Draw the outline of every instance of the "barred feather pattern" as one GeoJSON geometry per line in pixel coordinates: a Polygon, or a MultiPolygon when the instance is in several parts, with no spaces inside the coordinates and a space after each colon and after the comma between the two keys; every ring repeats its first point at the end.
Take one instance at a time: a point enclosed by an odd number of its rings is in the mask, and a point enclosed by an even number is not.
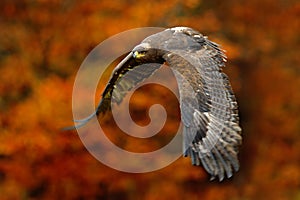
{"type": "Polygon", "coordinates": [[[239,126],[239,121],[237,103],[229,82],[228,78],[222,71],[221,67],[225,66],[226,57],[218,45],[192,30],[186,30],[184,33],[195,39],[200,45],[200,49],[184,50],[175,51],[175,53],[169,53],[166,59],[172,69],[176,70],[177,74],[176,77],[178,81],[180,96],[181,115],[184,126],[184,145],[183,147],[185,156],[191,156],[192,164],[197,165],[202,165],[211,176],[211,180],[217,177],[221,181],[225,177],[230,178],[239,168],[239,162],[237,157],[238,151],[238,146],[241,145],[241,129],[239,126]],[[189,84],[192,89],[185,86],[189,84]],[[184,84],[183,78],[188,84],[184,84]]]}

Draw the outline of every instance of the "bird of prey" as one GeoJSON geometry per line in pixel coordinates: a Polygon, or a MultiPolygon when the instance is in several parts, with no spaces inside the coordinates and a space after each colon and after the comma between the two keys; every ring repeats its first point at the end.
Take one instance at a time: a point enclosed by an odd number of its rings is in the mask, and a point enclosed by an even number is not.
{"type": "MultiPolygon", "coordinates": [[[[203,35],[191,28],[185,27],[168,28],[161,32],[152,35],[146,38],[129,53],[118,65],[115,69],[102,95],[102,98],[94,114],[98,116],[111,108],[111,102],[121,102],[127,91],[131,89],[146,78],[152,75],[162,64],[166,63],[173,71],[177,80],[178,84],[180,99],[181,120],[183,124],[183,155],[191,158],[192,164],[197,166],[202,165],[207,172],[211,175],[211,179],[218,178],[221,182],[225,177],[230,178],[239,168],[239,162],[237,157],[238,149],[242,140],[239,122],[237,103],[227,76],[221,70],[225,66],[226,56],[217,44],[209,40],[203,35]],[[133,78],[122,79],[126,75],[133,78]],[[148,66],[139,69],[143,64],[148,66]]],[[[93,115],[88,118],[75,121],[79,123],[76,127],[84,125],[93,115]]]]}

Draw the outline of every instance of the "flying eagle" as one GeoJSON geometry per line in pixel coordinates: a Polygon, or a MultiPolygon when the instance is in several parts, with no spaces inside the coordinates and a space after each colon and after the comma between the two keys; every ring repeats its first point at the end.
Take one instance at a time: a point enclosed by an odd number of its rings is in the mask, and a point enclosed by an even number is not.
{"type": "Polygon", "coordinates": [[[193,165],[202,165],[207,172],[211,175],[211,180],[217,177],[221,181],[225,177],[230,178],[239,168],[239,162],[237,156],[238,152],[238,148],[241,144],[241,129],[239,125],[238,109],[236,99],[234,95],[227,76],[223,73],[221,68],[225,66],[226,57],[219,45],[209,40],[204,36],[198,32],[188,27],[177,27],[166,29],[161,32],[152,35],[146,38],[129,53],[118,65],[114,71],[102,95],[102,98],[94,114],[85,119],[74,121],[80,123],[74,127],[79,127],[83,125],[94,116],[105,112],[111,108],[111,102],[115,102],[120,103],[125,96],[126,92],[151,75],[165,62],[173,71],[177,80],[179,89],[180,99],[181,120],[183,124],[183,155],[190,157],[193,165]],[[125,74],[133,78],[122,79],[125,74]],[[140,65],[149,65],[138,70],[140,65]],[[156,63],[160,65],[152,64],[156,63]]]}

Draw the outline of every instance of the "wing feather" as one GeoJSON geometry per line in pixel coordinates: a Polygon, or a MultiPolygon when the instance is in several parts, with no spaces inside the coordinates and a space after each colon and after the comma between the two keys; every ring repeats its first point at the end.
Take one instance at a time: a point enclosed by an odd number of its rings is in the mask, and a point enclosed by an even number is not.
{"type": "Polygon", "coordinates": [[[157,70],[158,70],[161,64],[155,63],[144,63],[146,64],[139,63],[132,57],[132,53],[129,53],[118,65],[113,72],[109,82],[106,87],[102,95],[102,99],[97,108],[97,115],[110,109],[111,102],[116,103],[121,103],[126,94],[134,87],[136,86],[144,80],[149,77],[157,70]]]}
{"type": "Polygon", "coordinates": [[[112,102],[121,103],[121,102],[125,96],[132,88],[136,86],[144,80],[152,75],[157,70],[160,68],[161,64],[153,63],[148,63],[150,64],[145,64],[139,65],[131,69],[124,74],[121,79],[120,79],[115,83],[115,87],[112,94],[112,102]]]}
{"type": "Polygon", "coordinates": [[[178,82],[180,97],[181,116],[184,127],[184,156],[191,156],[192,164],[196,165],[200,165],[200,161],[207,172],[211,175],[213,180],[216,176],[220,181],[227,177],[231,177],[234,171],[239,170],[239,163],[237,157],[237,148],[241,143],[241,130],[238,124],[237,104],[227,76],[220,70],[224,65],[225,57],[224,53],[219,49],[218,45],[199,34],[184,32],[190,37],[195,38],[194,42],[200,45],[193,45],[194,48],[179,50],[167,54],[164,58],[173,70],[178,82]]]}
{"type": "Polygon", "coordinates": [[[113,72],[107,85],[104,90],[102,94],[102,98],[100,102],[97,107],[96,111],[86,118],[79,120],[74,120],[77,124],[73,127],[67,127],[66,129],[80,128],[85,125],[88,121],[94,117],[99,115],[100,113],[104,113],[109,110],[110,110],[112,102],[116,103],[120,103],[128,92],[131,89],[137,85],[145,79],[151,76],[161,65],[156,63],[146,64],[142,64],[138,63],[134,58],[133,60],[132,52],[130,52],[116,67],[113,72]]]}

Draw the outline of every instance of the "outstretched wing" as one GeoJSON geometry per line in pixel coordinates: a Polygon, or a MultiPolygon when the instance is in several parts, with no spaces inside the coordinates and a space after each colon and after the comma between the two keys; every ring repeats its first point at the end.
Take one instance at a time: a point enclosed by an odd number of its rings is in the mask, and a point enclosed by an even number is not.
{"type": "Polygon", "coordinates": [[[184,125],[184,156],[190,156],[193,164],[199,166],[201,162],[206,171],[211,175],[213,180],[217,176],[221,182],[225,175],[230,178],[235,170],[239,170],[239,164],[237,156],[238,151],[238,147],[241,143],[241,130],[238,124],[237,104],[229,82],[227,76],[220,70],[224,64],[225,56],[216,44],[211,42],[201,35],[194,34],[185,33],[194,40],[195,45],[191,48],[186,50],[181,50],[166,54],[164,58],[173,70],[178,81],[180,96],[181,117],[184,125]]]}
{"type": "Polygon", "coordinates": [[[146,64],[139,63],[132,57],[132,53],[129,53],[118,65],[113,72],[111,77],[102,95],[102,99],[97,109],[97,114],[104,112],[110,109],[111,102],[116,103],[121,103],[126,94],[134,87],[136,86],[144,80],[152,75],[161,65],[157,63],[144,63],[146,64]]]}
{"type": "Polygon", "coordinates": [[[111,103],[121,103],[126,94],[134,87],[136,86],[144,80],[152,75],[161,65],[157,63],[150,63],[142,64],[137,62],[132,56],[132,52],[130,52],[117,66],[114,70],[107,85],[106,86],[102,94],[102,98],[100,102],[97,107],[96,111],[88,117],[84,119],[74,121],[78,124],[74,127],[77,128],[81,127],[84,125],[92,118],[111,109],[111,103]]]}

